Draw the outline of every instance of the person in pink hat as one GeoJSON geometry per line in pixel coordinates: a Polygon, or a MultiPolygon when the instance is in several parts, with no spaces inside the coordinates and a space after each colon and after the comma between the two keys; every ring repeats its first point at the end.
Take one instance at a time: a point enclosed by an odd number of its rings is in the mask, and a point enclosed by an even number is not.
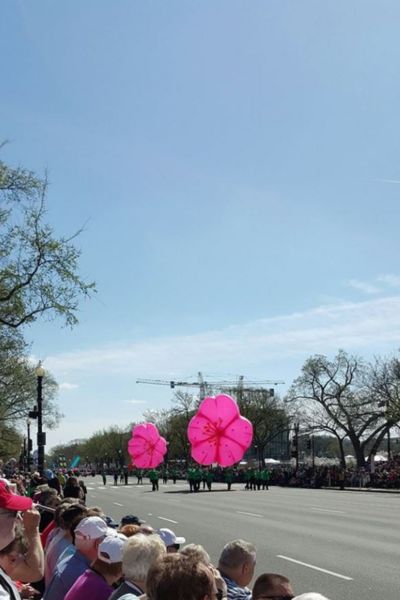
{"type": "Polygon", "coordinates": [[[39,581],[43,577],[44,569],[44,556],[39,533],[40,513],[33,507],[33,503],[30,498],[14,494],[7,480],[0,479],[0,550],[5,558],[1,567],[3,576],[0,580],[0,587],[11,599],[16,589],[11,583],[11,592],[9,591],[10,581],[33,582],[39,581]],[[17,535],[27,547],[25,554],[9,564],[8,558],[13,552],[13,545],[17,535]]]}

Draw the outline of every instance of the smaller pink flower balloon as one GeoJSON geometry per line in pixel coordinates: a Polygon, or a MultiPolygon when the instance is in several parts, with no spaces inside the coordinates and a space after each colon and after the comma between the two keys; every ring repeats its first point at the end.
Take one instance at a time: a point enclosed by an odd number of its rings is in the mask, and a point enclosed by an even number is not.
{"type": "Polygon", "coordinates": [[[231,466],[241,460],[245,452],[251,445],[253,434],[252,423],[240,415],[239,409],[234,399],[227,395],[222,394],[215,397],[208,397],[203,400],[196,415],[191,420],[188,427],[188,437],[192,446],[191,453],[194,460],[203,465],[208,465],[216,463],[223,467],[231,466]]]}
{"type": "Polygon", "coordinates": [[[140,468],[152,468],[156,467],[163,462],[167,449],[167,443],[165,439],[161,437],[156,426],[151,423],[136,425],[132,430],[132,437],[128,443],[128,451],[132,459],[133,465],[140,468]]]}

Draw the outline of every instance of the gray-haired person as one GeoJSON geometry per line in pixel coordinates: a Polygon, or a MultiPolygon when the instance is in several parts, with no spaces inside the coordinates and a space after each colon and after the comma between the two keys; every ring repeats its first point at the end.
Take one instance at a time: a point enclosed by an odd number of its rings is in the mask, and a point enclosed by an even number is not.
{"type": "Polygon", "coordinates": [[[251,600],[251,592],[247,587],[253,578],[256,564],[256,549],[254,545],[246,541],[238,539],[230,542],[225,545],[221,553],[218,564],[218,568],[227,586],[227,596],[228,600],[251,600]]]}
{"type": "Polygon", "coordinates": [[[141,533],[137,534],[129,538],[125,544],[122,559],[122,569],[124,576],[124,581],[111,595],[109,600],[117,600],[123,596],[127,599],[133,599],[146,593],[146,580],[148,571],[153,564],[161,559],[166,553],[166,547],[158,535],[145,535],[141,533]]]}

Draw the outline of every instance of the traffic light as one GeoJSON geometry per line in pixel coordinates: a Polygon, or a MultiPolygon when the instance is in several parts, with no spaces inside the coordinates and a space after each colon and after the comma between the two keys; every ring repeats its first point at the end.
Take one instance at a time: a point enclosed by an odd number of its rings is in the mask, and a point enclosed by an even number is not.
{"type": "Polygon", "coordinates": [[[293,458],[297,458],[298,456],[298,450],[296,449],[292,449],[291,452],[291,457],[293,458]]]}

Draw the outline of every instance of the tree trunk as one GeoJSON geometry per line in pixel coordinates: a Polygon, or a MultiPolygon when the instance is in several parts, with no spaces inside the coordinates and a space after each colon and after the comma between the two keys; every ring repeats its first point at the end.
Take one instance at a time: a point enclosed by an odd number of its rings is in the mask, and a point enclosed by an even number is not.
{"type": "Polygon", "coordinates": [[[340,463],[343,468],[346,468],[346,464],[344,448],[343,439],[339,437],[337,437],[338,444],[339,448],[340,458],[340,463]]]}
{"type": "Polygon", "coordinates": [[[352,444],[356,459],[358,468],[359,467],[364,467],[366,463],[365,457],[364,454],[364,444],[361,444],[359,438],[355,435],[350,434],[349,437],[352,444]]]}

